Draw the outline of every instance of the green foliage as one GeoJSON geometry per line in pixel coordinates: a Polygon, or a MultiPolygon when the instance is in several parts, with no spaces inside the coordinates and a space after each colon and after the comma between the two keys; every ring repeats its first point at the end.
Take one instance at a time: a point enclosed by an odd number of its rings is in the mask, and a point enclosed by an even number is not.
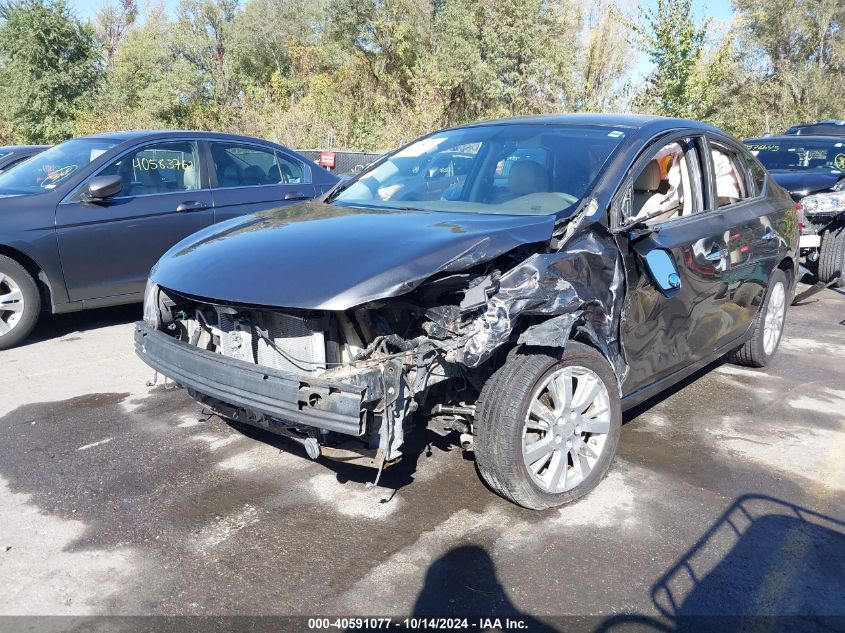
{"type": "Polygon", "coordinates": [[[634,19],[622,13],[616,0],[417,0],[185,0],[177,4],[177,16],[136,0],[106,0],[93,25],[81,23],[61,0],[0,0],[0,142],[57,142],[72,135],[127,128],[201,128],[247,133],[302,147],[387,150],[437,128],[479,119],[559,111],[641,111],[706,120],[740,136],[778,131],[798,121],[845,117],[845,4],[840,0],[735,0],[736,18],[728,28],[693,16],[693,0],[658,0],[634,19]],[[629,74],[637,63],[638,46],[654,66],[641,88],[634,91],[629,74]],[[138,4],[149,7],[139,16],[138,4]]]}
{"type": "Polygon", "coordinates": [[[97,85],[101,70],[98,63],[99,52],[95,45],[93,30],[89,25],[81,24],[68,9],[63,0],[24,0],[19,2],[3,4],[0,8],[0,105],[5,121],[5,129],[14,131],[14,139],[26,142],[55,142],[65,139],[73,133],[75,117],[84,109],[97,85]]]}
{"type": "Polygon", "coordinates": [[[638,104],[659,114],[669,116],[688,117],[694,113],[695,103],[691,100],[692,82],[696,67],[704,52],[708,23],[696,24],[692,14],[692,0],[657,0],[657,7],[641,10],[641,17],[645,25],[634,27],[635,32],[641,37],[646,54],[655,67],[648,80],[647,87],[638,100],[638,104]]]}

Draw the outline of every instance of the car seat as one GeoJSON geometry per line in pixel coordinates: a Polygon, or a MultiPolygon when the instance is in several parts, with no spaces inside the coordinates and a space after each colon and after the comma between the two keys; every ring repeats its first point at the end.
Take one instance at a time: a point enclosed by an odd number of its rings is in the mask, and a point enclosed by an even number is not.
{"type": "Polygon", "coordinates": [[[245,186],[260,185],[265,184],[266,180],[266,175],[261,167],[254,165],[250,165],[244,169],[243,175],[241,181],[241,185],[245,186]]]}
{"type": "Polygon", "coordinates": [[[241,185],[241,174],[239,169],[235,164],[230,164],[224,168],[220,177],[219,185],[222,187],[235,187],[241,185]]]}
{"type": "Polygon", "coordinates": [[[547,171],[543,166],[536,162],[531,160],[521,160],[514,163],[511,167],[508,176],[508,188],[514,197],[518,197],[535,193],[547,192],[549,189],[549,179],[547,171]]]}
{"type": "Polygon", "coordinates": [[[659,211],[668,188],[668,183],[661,178],[661,170],[657,160],[651,160],[637,177],[633,185],[634,195],[633,199],[634,205],[634,217],[638,219],[647,217],[659,211]]]}
{"type": "Polygon", "coordinates": [[[282,178],[280,170],[277,165],[272,165],[268,170],[267,179],[270,184],[279,184],[284,182],[282,178]]]}
{"type": "Polygon", "coordinates": [[[199,189],[199,176],[198,171],[194,163],[190,163],[183,171],[183,189],[188,191],[199,189]]]}

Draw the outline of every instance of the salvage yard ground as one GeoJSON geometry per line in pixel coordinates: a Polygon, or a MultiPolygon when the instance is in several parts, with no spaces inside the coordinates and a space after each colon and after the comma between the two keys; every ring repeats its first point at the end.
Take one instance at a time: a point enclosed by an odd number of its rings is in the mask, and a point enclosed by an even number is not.
{"type": "Polygon", "coordinates": [[[585,501],[544,514],[522,510],[489,492],[476,475],[473,461],[449,440],[429,432],[419,434],[404,463],[386,472],[378,489],[364,488],[374,471],[310,460],[286,440],[209,417],[182,390],[144,386],[153,373],[133,355],[131,322],[141,314],[139,306],[66,316],[44,322],[30,344],[0,354],[0,614],[392,614],[601,615],[612,625],[636,615],[661,619],[669,626],[682,614],[735,613],[845,615],[845,322],[845,293],[828,290],[789,310],[784,340],[771,368],[756,371],[719,363],[626,415],[619,454],[606,480],[585,501]]]}

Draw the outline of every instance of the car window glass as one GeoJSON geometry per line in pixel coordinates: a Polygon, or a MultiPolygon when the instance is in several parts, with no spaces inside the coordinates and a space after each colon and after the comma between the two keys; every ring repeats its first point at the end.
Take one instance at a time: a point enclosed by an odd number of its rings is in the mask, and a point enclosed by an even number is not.
{"type": "Polygon", "coordinates": [[[39,193],[54,189],[73,175],[116,145],[117,141],[111,139],[95,138],[82,138],[71,140],[41,152],[15,169],[5,171],[0,177],[0,191],[16,193],[39,193]]]}
{"type": "MultiPolygon", "coordinates": [[[[278,163],[278,167],[281,179],[276,181],[288,184],[301,184],[307,182],[307,173],[304,166],[301,162],[290,157],[277,152],[276,155],[278,163]]],[[[275,171],[271,176],[275,177],[275,171]]]]}
{"type": "Polygon", "coordinates": [[[447,130],[419,140],[365,170],[357,180],[337,194],[331,202],[342,205],[408,208],[462,213],[539,215],[560,213],[575,208],[591,189],[608,160],[625,138],[625,131],[600,127],[526,124],[500,125],[490,124],[447,130]]]}
{"type": "Polygon", "coordinates": [[[766,174],[765,170],[762,165],[751,157],[747,156],[745,158],[746,165],[751,176],[754,188],[754,194],[758,195],[762,194],[765,182],[766,174]]]}
{"type": "Polygon", "coordinates": [[[694,144],[686,140],[672,142],[660,148],[640,170],[634,179],[632,196],[629,220],[647,221],[650,225],[693,214],[698,207],[697,202],[700,197],[700,181],[692,175],[698,171],[693,169],[693,165],[698,163],[694,144]]]}
{"type": "MultiPolygon", "coordinates": [[[[211,142],[210,146],[212,157],[217,175],[217,187],[222,188],[284,184],[286,175],[285,170],[291,171],[291,177],[295,178],[295,174],[291,169],[292,165],[282,165],[277,160],[277,154],[274,150],[248,144],[217,142],[211,142]]],[[[301,168],[298,175],[301,179],[301,168]]]]}
{"type": "Polygon", "coordinates": [[[768,170],[824,173],[831,172],[845,172],[845,141],[830,139],[795,136],[791,139],[776,139],[772,140],[760,139],[746,141],[747,148],[763,165],[768,170]]]}
{"type": "Polygon", "coordinates": [[[720,146],[712,146],[711,153],[713,162],[717,203],[718,207],[726,206],[737,202],[750,196],[747,185],[747,181],[741,159],[733,152],[720,146]]]}
{"type": "Polygon", "coordinates": [[[196,142],[177,141],[151,144],[123,155],[97,175],[103,176],[110,175],[118,175],[123,178],[124,186],[119,196],[134,196],[158,194],[199,189],[199,162],[196,142]]]}

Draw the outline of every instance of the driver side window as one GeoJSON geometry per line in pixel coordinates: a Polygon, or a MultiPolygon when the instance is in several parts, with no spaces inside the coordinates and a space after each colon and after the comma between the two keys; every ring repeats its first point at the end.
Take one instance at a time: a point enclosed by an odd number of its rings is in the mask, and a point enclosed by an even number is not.
{"type": "Polygon", "coordinates": [[[120,196],[132,196],[158,194],[199,189],[198,153],[196,143],[179,141],[147,145],[138,150],[125,154],[102,171],[99,175],[121,175],[124,184],[120,196]]]}
{"type": "Polygon", "coordinates": [[[695,144],[691,139],[679,139],[667,144],[660,148],[635,176],[629,198],[624,207],[624,221],[644,221],[652,225],[693,214],[701,208],[701,188],[695,144]]]}

